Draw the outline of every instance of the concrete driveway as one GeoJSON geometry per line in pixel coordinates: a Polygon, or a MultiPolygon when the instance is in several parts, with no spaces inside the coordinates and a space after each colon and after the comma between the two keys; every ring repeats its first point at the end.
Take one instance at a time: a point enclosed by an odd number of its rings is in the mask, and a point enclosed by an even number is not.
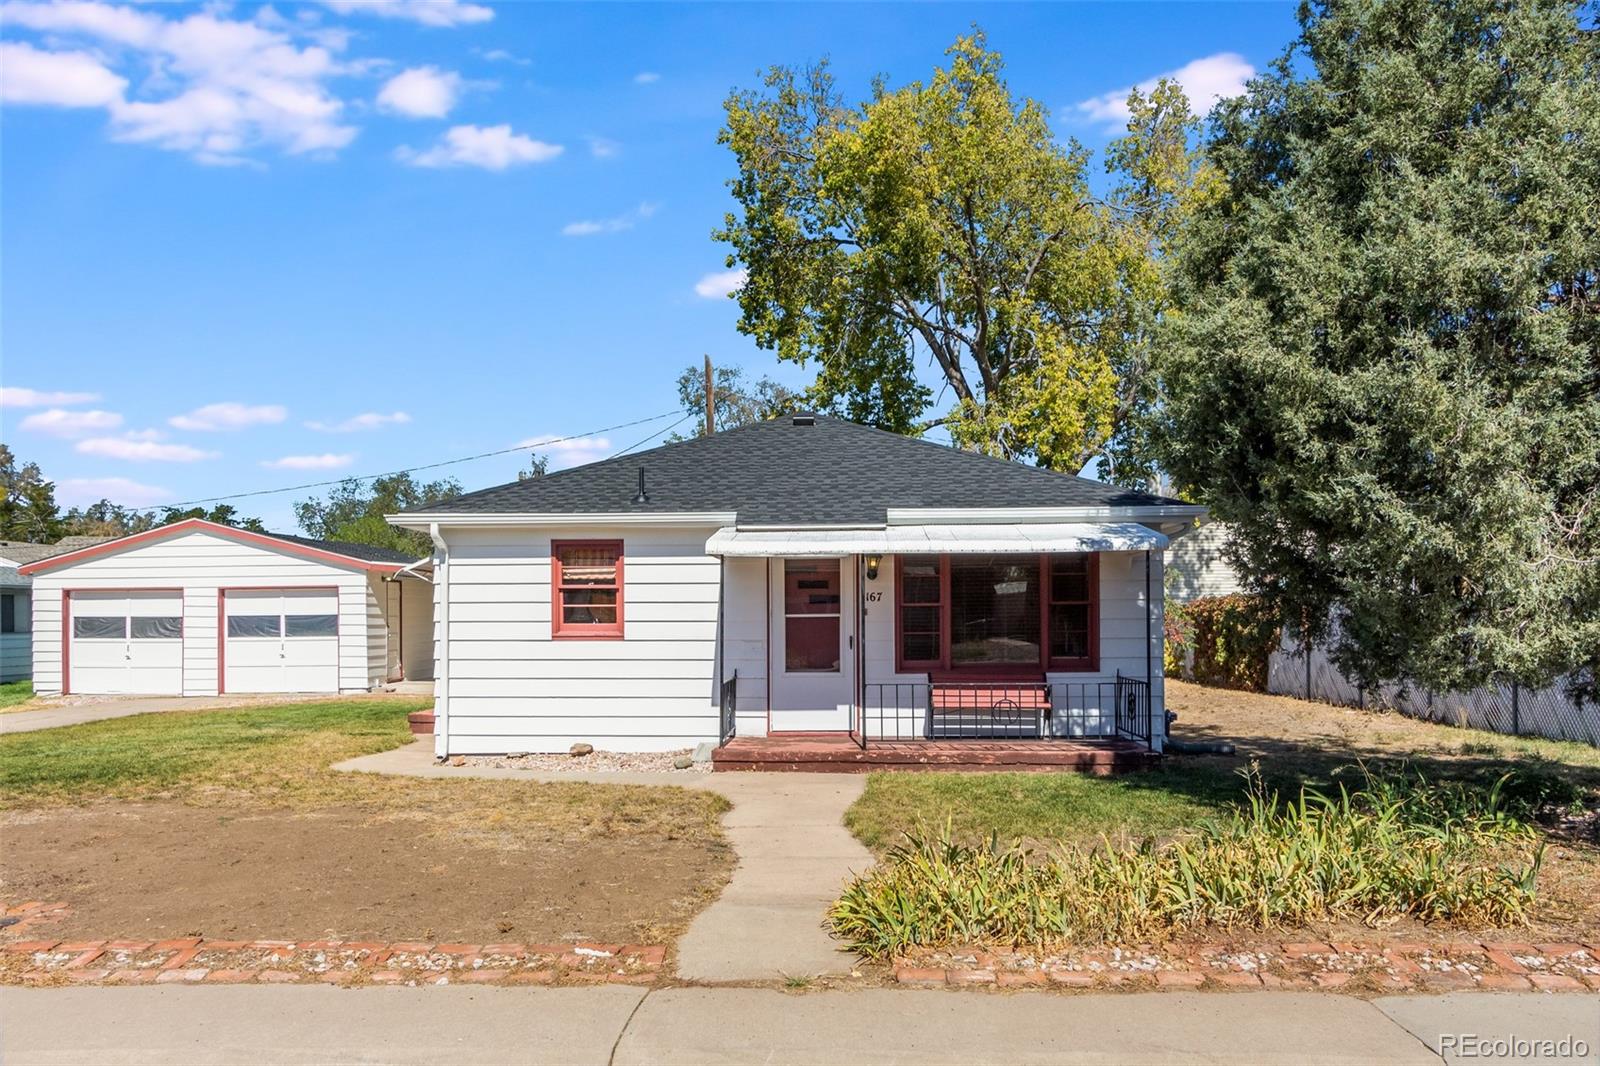
{"type": "Polygon", "coordinates": [[[269,703],[284,702],[281,698],[252,699],[238,696],[207,697],[117,696],[82,698],[70,698],[38,708],[0,713],[0,734],[26,732],[149,713],[201,710],[269,703]]]}
{"type": "MultiPolygon", "coordinates": [[[[1178,993],[1082,995],[881,989],[796,994],[753,988],[517,988],[147,987],[120,988],[0,989],[0,1058],[10,1066],[47,1066],[150,1063],[616,1063],[1076,1063],[1431,1064],[1465,1062],[1436,1051],[1441,1034],[1475,1034],[1488,1041],[1543,1040],[1584,1052],[1539,1057],[1547,1064],[1593,1064],[1600,1044],[1600,996],[1475,993],[1372,1001],[1318,993],[1178,993]]],[[[1517,1061],[1491,1055],[1472,1062],[1517,1061]]]]}

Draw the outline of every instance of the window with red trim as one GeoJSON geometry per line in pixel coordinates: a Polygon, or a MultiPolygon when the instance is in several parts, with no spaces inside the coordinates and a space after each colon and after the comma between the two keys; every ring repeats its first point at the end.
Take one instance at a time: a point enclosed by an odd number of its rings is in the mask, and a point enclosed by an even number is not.
{"type": "Polygon", "coordinates": [[[1097,657],[1097,556],[1091,553],[1054,555],[1048,558],[1047,614],[1049,667],[1053,669],[1095,669],[1097,657]]]}
{"type": "Polygon", "coordinates": [[[552,545],[552,632],[555,637],[620,639],[623,635],[623,545],[621,541],[554,541],[552,545]]]}
{"type": "Polygon", "coordinates": [[[898,638],[897,652],[901,669],[933,669],[942,666],[944,659],[944,571],[942,556],[932,554],[897,556],[898,638]]]}
{"type": "Polygon", "coordinates": [[[898,670],[985,674],[1024,670],[1085,671],[1098,669],[1098,555],[1088,553],[1067,555],[1001,555],[985,556],[905,555],[896,559],[896,662],[898,670]]]}

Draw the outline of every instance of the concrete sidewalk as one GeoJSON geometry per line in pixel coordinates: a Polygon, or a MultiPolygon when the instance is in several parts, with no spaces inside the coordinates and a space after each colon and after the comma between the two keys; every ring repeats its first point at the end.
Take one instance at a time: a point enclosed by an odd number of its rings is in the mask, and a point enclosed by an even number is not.
{"type": "MultiPolygon", "coordinates": [[[[1587,1056],[1542,1056],[1541,1063],[1593,1063],[1600,1044],[1600,999],[1594,996],[1484,993],[1371,1001],[1314,993],[1072,995],[883,989],[795,994],[760,989],[506,988],[391,988],[348,990],[319,986],[187,988],[176,987],[0,989],[0,1059],[11,1066],[161,1063],[751,1063],[1139,1063],[1432,1064],[1470,1060],[1439,1056],[1440,1039],[1458,1033],[1488,1039],[1584,1041],[1587,1056]]],[[[1479,1056],[1473,1062],[1514,1060],[1479,1056]]]]}
{"type": "Polygon", "coordinates": [[[702,912],[679,942],[677,972],[683,979],[711,983],[751,982],[849,972],[853,961],[823,928],[826,911],[850,876],[869,867],[872,855],[842,826],[843,814],[865,788],[865,775],[770,773],[541,772],[491,767],[454,767],[434,763],[430,741],[424,740],[398,749],[337,764],[335,770],[440,778],[479,778],[668,786],[714,791],[733,802],[722,822],[739,862],[731,880],[718,899],[702,912]]]}

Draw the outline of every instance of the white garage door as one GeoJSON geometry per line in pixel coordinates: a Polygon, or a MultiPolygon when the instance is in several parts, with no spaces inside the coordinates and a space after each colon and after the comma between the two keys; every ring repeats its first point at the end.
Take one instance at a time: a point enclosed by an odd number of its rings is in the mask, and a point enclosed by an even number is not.
{"type": "Polygon", "coordinates": [[[286,589],[225,592],[224,599],[225,614],[224,689],[230,693],[265,692],[338,692],[339,683],[338,597],[334,589],[286,589]]]}
{"type": "Polygon", "coordinates": [[[182,694],[183,685],[183,595],[176,591],[126,592],[97,592],[73,591],[68,598],[71,614],[69,661],[69,691],[88,694],[182,694]]]}

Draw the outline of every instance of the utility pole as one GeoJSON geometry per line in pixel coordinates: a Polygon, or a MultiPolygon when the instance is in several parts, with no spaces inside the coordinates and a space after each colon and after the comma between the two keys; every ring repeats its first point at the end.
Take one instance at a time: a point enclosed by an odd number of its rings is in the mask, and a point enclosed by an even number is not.
{"type": "Polygon", "coordinates": [[[715,433],[714,388],[713,367],[711,357],[706,353],[704,361],[705,411],[705,435],[709,436],[715,433]]]}

